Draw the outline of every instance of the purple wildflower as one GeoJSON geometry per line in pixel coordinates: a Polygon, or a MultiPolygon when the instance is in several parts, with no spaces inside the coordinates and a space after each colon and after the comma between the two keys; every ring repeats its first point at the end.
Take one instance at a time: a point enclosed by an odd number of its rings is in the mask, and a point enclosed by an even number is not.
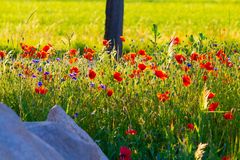
{"type": "Polygon", "coordinates": [[[36,59],[32,60],[32,62],[36,64],[40,62],[40,60],[36,59]]]}
{"type": "Polygon", "coordinates": [[[92,88],[96,86],[95,85],[92,81],[90,84],[90,85],[92,88]]]}
{"type": "Polygon", "coordinates": [[[42,72],[42,68],[40,66],[37,70],[40,72],[42,72]]]}
{"type": "Polygon", "coordinates": [[[74,119],[78,117],[79,113],[75,113],[72,117],[74,119]]]}
{"type": "Polygon", "coordinates": [[[45,72],[44,75],[49,75],[50,73],[49,72],[45,72]]]}
{"type": "Polygon", "coordinates": [[[38,86],[40,87],[44,84],[41,82],[42,81],[38,82],[38,86]]]}
{"type": "Polygon", "coordinates": [[[104,84],[100,84],[100,87],[104,90],[106,90],[106,86],[104,84]]]}

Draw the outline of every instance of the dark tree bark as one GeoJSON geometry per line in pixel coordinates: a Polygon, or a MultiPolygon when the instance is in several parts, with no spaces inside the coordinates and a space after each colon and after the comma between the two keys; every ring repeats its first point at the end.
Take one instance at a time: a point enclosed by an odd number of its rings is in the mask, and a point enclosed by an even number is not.
{"type": "Polygon", "coordinates": [[[111,42],[109,46],[109,51],[113,50],[114,48],[117,52],[116,59],[119,59],[122,55],[122,42],[120,38],[123,34],[123,23],[124,5],[124,0],[107,0],[106,9],[106,15],[105,30],[105,34],[104,39],[109,40],[111,40],[111,42]]]}

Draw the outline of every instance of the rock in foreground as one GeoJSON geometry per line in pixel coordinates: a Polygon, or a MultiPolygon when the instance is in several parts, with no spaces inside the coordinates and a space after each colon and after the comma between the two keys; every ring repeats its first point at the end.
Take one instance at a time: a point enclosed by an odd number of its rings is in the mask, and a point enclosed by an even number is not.
{"type": "Polygon", "coordinates": [[[0,103],[0,155],[1,159],[6,160],[72,160],[106,160],[108,159],[101,150],[98,146],[90,137],[86,132],[79,127],[77,125],[61,108],[57,106],[52,109],[49,114],[47,121],[43,122],[27,122],[23,123],[17,115],[11,109],[4,105],[0,103]]]}

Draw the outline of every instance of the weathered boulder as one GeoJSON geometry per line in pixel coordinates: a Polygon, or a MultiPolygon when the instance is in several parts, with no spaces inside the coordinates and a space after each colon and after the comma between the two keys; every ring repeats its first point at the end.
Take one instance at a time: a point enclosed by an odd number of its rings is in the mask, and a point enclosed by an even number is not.
{"type": "Polygon", "coordinates": [[[68,116],[62,108],[57,106],[53,107],[49,113],[47,121],[41,122],[21,122],[20,118],[11,109],[4,105],[0,103],[0,159],[15,160],[65,160],[108,160],[97,144],[93,141],[89,135],[74,122],[72,118],[68,116]]]}
{"type": "Polygon", "coordinates": [[[7,160],[33,160],[31,159],[38,160],[62,160],[64,159],[55,149],[35,135],[31,133],[26,129],[18,116],[11,109],[4,105],[0,103],[0,155],[0,159],[7,160]]]}
{"type": "Polygon", "coordinates": [[[60,123],[52,122],[25,122],[25,125],[28,130],[34,134],[53,147],[60,154],[67,160],[100,160],[100,156],[98,155],[97,148],[93,145],[82,140],[80,137],[70,130],[68,130],[65,126],[60,123]]]}
{"type": "Polygon", "coordinates": [[[50,111],[48,115],[47,121],[51,122],[55,122],[60,124],[67,128],[69,130],[76,134],[80,139],[86,143],[91,145],[95,147],[97,150],[98,156],[99,156],[101,160],[108,160],[108,159],[105,154],[104,154],[100,148],[92,139],[83,129],[78,126],[70,116],[68,116],[62,108],[56,105],[50,111]]]}

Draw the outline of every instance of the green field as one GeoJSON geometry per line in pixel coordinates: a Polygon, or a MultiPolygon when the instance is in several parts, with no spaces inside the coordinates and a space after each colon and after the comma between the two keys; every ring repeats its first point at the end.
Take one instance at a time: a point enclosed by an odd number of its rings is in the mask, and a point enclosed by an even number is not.
{"type": "MultiPolygon", "coordinates": [[[[0,15],[0,45],[3,46],[7,45],[12,48],[18,46],[20,42],[24,42],[35,45],[40,44],[51,43],[60,49],[68,48],[68,42],[67,37],[74,33],[71,45],[76,46],[83,44],[90,46],[99,46],[102,41],[104,33],[105,13],[105,1],[47,1],[15,1],[1,0],[0,5],[1,14],[0,15]]],[[[132,38],[137,41],[142,40],[148,41],[152,36],[151,27],[154,23],[158,25],[163,39],[168,40],[173,35],[179,36],[182,39],[191,34],[195,35],[201,32],[205,34],[210,38],[214,38],[227,41],[240,39],[240,19],[239,15],[240,11],[240,3],[233,1],[198,1],[155,1],[151,2],[147,1],[126,1],[125,6],[124,36],[127,38],[127,44],[131,43],[132,38]]]]}

